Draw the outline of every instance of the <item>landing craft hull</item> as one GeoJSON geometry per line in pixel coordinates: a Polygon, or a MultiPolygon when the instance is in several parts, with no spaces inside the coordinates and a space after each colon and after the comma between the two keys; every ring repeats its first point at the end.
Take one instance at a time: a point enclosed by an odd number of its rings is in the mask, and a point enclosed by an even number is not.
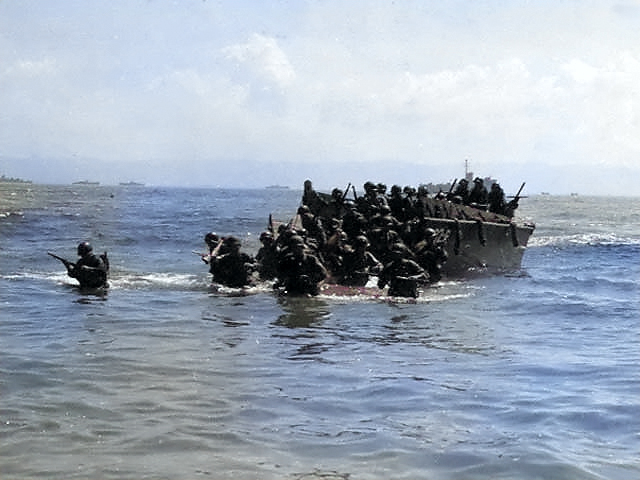
{"type": "MultiPolygon", "coordinates": [[[[517,224],[510,215],[497,214],[441,198],[425,196],[417,199],[422,205],[422,211],[426,213],[420,220],[421,225],[437,230],[436,242],[444,244],[449,259],[442,265],[442,274],[447,277],[462,277],[474,271],[493,273],[503,273],[520,269],[522,260],[529,239],[536,227],[532,224],[517,224]]],[[[334,199],[329,195],[321,192],[314,192],[305,203],[313,214],[324,221],[334,217],[340,218],[344,213],[344,206],[336,208],[334,199]]]]}
{"type": "Polygon", "coordinates": [[[449,277],[460,277],[471,271],[486,270],[490,272],[503,272],[521,269],[521,262],[529,239],[535,227],[527,224],[521,225],[515,224],[432,218],[426,218],[427,225],[440,233],[441,238],[446,238],[445,244],[448,255],[448,259],[443,266],[443,274],[449,277]]]}

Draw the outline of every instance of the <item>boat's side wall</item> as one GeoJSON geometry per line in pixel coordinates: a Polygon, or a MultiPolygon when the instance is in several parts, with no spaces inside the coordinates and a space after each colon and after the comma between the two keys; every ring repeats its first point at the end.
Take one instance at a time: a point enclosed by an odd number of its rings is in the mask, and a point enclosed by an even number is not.
{"type": "Polygon", "coordinates": [[[446,237],[447,252],[449,257],[443,268],[445,275],[450,276],[459,276],[472,269],[502,270],[506,271],[519,269],[528,240],[533,231],[533,226],[517,226],[513,224],[503,224],[486,222],[460,221],[445,219],[428,219],[429,226],[439,231],[441,235],[446,237]]]}

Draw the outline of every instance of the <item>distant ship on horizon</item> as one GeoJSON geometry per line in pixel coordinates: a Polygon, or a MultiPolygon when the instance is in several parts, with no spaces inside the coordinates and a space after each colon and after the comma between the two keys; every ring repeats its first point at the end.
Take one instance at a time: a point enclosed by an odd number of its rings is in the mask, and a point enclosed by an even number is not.
{"type": "Polygon", "coordinates": [[[128,182],[120,182],[119,185],[122,186],[143,186],[146,184],[137,182],[131,181],[128,182]]]}
{"type": "Polygon", "coordinates": [[[288,190],[289,188],[288,186],[276,185],[270,185],[265,187],[267,189],[285,190],[288,190]]]}
{"type": "Polygon", "coordinates": [[[101,183],[96,181],[80,180],[82,181],[77,181],[72,183],[72,185],[89,185],[93,186],[98,185],[101,183]]]}
{"type": "Polygon", "coordinates": [[[33,182],[30,180],[26,180],[21,178],[13,177],[8,177],[5,175],[1,175],[0,178],[0,182],[7,183],[21,183],[30,184],[33,182]]]}

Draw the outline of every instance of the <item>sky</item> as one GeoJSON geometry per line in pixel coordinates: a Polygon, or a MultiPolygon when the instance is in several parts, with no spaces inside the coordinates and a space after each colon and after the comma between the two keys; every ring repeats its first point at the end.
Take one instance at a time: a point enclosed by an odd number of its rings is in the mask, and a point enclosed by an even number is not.
{"type": "Polygon", "coordinates": [[[403,185],[445,182],[464,176],[465,159],[475,175],[496,177],[507,193],[514,193],[523,181],[529,193],[638,195],[640,144],[640,1],[546,0],[366,0],[180,0],[68,0],[52,2],[37,0],[0,0],[0,174],[46,183],[69,183],[83,179],[110,184],[129,181],[180,186],[261,187],[276,184],[300,187],[308,177],[319,190],[371,181],[403,185]]]}

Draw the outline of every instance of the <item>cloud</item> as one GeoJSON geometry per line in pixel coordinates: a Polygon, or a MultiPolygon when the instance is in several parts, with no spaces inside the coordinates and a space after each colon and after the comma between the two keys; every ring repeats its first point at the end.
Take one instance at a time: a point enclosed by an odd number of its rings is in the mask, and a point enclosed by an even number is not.
{"type": "Polygon", "coordinates": [[[237,61],[240,65],[244,66],[260,78],[268,82],[272,82],[279,87],[284,88],[290,85],[295,81],[296,75],[294,69],[283,50],[279,48],[277,41],[273,38],[255,33],[254,32],[246,43],[230,46],[223,49],[228,58],[237,61]]]}
{"type": "MultiPolygon", "coordinates": [[[[185,160],[187,174],[209,168],[240,169],[242,165],[328,166],[336,177],[347,161],[378,168],[422,165],[434,169],[447,165],[456,173],[466,157],[487,174],[539,164],[632,168],[640,151],[640,49],[634,24],[620,13],[629,9],[598,2],[571,6],[549,2],[504,5],[494,1],[462,5],[458,2],[326,2],[294,3],[285,10],[278,4],[234,4],[199,2],[180,7],[156,2],[133,2],[133,6],[66,8],[22,9],[0,2],[0,78],[0,150],[5,158],[79,158],[139,168],[153,173],[185,160]]],[[[30,176],[13,170],[6,174],[30,176]]]]}

